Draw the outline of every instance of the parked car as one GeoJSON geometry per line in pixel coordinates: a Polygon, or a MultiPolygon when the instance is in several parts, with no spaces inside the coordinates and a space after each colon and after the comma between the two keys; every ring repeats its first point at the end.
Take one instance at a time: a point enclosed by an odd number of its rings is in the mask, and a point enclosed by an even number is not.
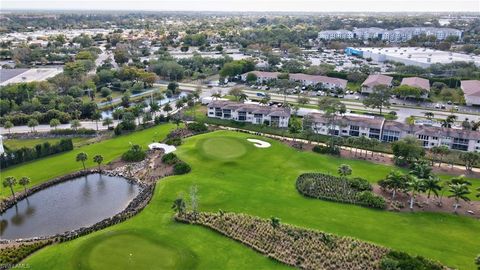
{"type": "Polygon", "coordinates": [[[265,97],[265,95],[266,94],[262,93],[259,92],[255,94],[259,97],[265,97]]]}

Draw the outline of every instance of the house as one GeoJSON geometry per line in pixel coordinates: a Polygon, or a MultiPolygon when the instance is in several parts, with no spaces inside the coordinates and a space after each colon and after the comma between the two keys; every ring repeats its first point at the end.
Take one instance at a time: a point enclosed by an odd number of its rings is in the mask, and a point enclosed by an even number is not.
{"type": "Polygon", "coordinates": [[[373,75],[369,75],[366,80],[362,83],[361,88],[361,92],[364,93],[372,93],[374,88],[377,86],[382,85],[384,85],[391,88],[392,84],[393,77],[388,76],[380,74],[375,74],[373,75]]]}
{"type": "Polygon", "coordinates": [[[213,101],[208,104],[208,117],[215,118],[232,120],[240,122],[245,122],[255,124],[263,124],[275,127],[285,128],[288,127],[289,120],[291,113],[289,108],[269,106],[256,104],[247,104],[229,101],[213,101]]]}
{"type": "Polygon", "coordinates": [[[430,90],[430,84],[428,79],[426,79],[418,77],[411,77],[407,78],[403,78],[401,84],[402,85],[406,85],[417,88],[421,89],[425,92],[424,93],[422,96],[422,98],[428,98],[428,93],[430,90]]]}
{"type": "Polygon", "coordinates": [[[461,81],[461,88],[464,94],[465,101],[467,105],[471,106],[472,105],[480,105],[480,80],[465,80],[461,81]]]}

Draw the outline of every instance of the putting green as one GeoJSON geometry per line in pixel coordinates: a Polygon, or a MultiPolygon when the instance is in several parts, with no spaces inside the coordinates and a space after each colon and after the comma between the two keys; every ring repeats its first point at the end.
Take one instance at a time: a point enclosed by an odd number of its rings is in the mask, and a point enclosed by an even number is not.
{"type": "Polygon", "coordinates": [[[230,137],[213,137],[205,139],[199,141],[199,149],[201,149],[201,153],[205,156],[212,159],[221,160],[230,160],[241,157],[246,154],[249,146],[245,141],[238,138],[230,137]]]}
{"type": "Polygon", "coordinates": [[[160,241],[154,240],[151,233],[140,231],[119,231],[106,233],[90,239],[79,248],[76,258],[76,264],[79,269],[91,270],[98,269],[117,269],[121,270],[142,269],[190,269],[194,267],[195,260],[188,250],[180,249],[171,245],[160,241]]]}

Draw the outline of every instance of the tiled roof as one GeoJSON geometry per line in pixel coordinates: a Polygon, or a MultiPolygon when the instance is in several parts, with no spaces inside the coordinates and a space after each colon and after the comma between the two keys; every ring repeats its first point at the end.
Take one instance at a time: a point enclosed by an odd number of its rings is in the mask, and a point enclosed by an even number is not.
{"type": "MultiPolygon", "coordinates": [[[[381,129],[384,119],[375,117],[375,118],[360,117],[352,116],[340,116],[342,117],[338,117],[336,121],[342,126],[354,125],[365,128],[374,128],[381,129]]],[[[311,116],[313,121],[317,123],[326,123],[328,122],[322,113],[312,113],[308,115],[311,116]]]]}
{"type": "Polygon", "coordinates": [[[244,111],[256,114],[256,113],[261,114],[273,116],[277,116],[290,117],[290,108],[269,106],[254,104],[246,104],[237,102],[227,101],[213,101],[207,106],[209,107],[227,109],[238,111],[244,111]]]}
{"type": "Polygon", "coordinates": [[[430,90],[430,85],[429,80],[423,78],[415,77],[411,77],[407,78],[403,78],[401,84],[402,85],[406,85],[419,88],[426,90],[430,90]]]}
{"type": "Polygon", "coordinates": [[[388,76],[380,74],[377,74],[373,75],[369,75],[367,79],[362,83],[362,86],[373,87],[379,85],[390,85],[393,79],[393,77],[388,76]]]}
{"type": "Polygon", "coordinates": [[[480,97],[480,80],[465,80],[461,81],[461,88],[463,91],[465,96],[475,96],[480,97]]]}

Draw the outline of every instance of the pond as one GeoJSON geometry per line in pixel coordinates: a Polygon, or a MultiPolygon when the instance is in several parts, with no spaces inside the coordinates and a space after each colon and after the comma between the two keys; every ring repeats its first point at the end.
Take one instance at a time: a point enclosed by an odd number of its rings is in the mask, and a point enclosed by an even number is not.
{"type": "Polygon", "coordinates": [[[106,218],[113,216],[126,208],[133,198],[137,196],[140,191],[140,187],[124,178],[99,174],[91,174],[86,176],[78,177],[49,187],[33,194],[27,198],[20,201],[13,207],[9,208],[0,217],[0,239],[15,239],[48,236],[90,226],[106,218]]]}

